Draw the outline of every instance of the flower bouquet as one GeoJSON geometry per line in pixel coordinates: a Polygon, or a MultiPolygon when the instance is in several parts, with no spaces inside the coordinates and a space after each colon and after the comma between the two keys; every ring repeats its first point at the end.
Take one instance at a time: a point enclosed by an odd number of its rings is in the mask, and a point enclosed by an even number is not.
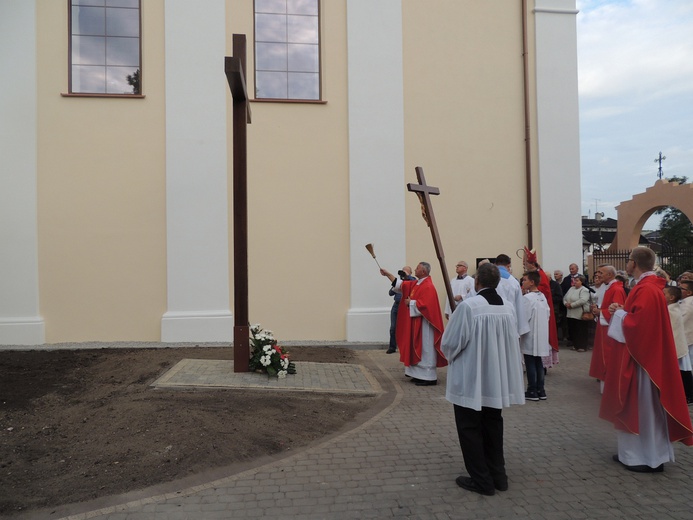
{"type": "Polygon", "coordinates": [[[276,376],[283,379],[288,374],[296,374],[295,364],[290,361],[288,352],[283,350],[278,344],[270,330],[263,330],[259,323],[250,327],[250,338],[251,356],[249,362],[249,370],[265,372],[270,376],[276,376]]]}

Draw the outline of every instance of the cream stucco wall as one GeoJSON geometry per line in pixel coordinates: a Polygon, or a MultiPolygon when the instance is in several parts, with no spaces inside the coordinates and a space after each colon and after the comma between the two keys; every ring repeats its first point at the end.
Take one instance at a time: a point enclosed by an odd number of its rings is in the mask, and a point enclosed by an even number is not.
{"type": "Polygon", "coordinates": [[[164,161],[163,0],[143,1],[143,99],[61,97],[67,90],[68,15],[65,1],[42,0],[38,2],[38,186],[39,270],[41,314],[45,316],[47,342],[99,340],[159,340],[160,319],[166,307],[166,250],[164,161]]]}
{"type": "MultiPolygon", "coordinates": [[[[321,2],[321,55],[324,104],[255,102],[251,104],[252,122],[248,127],[249,312],[251,321],[273,330],[279,339],[343,339],[345,335],[345,317],[349,304],[349,242],[347,96],[346,55],[346,6],[343,0],[321,2]]],[[[228,1],[228,55],[232,55],[232,33],[247,34],[248,78],[250,96],[254,92],[253,73],[253,21],[252,2],[228,1]]],[[[229,191],[232,187],[232,131],[229,129],[229,191]]],[[[231,129],[232,115],[230,97],[227,106],[229,125],[231,129]]],[[[230,240],[230,259],[234,242],[230,240]]],[[[229,278],[233,280],[232,264],[229,278]]]]}
{"type": "MultiPolygon", "coordinates": [[[[415,182],[415,166],[422,166],[429,184],[440,187],[441,195],[432,198],[449,271],[454,274],[455,261],[464,258],[472,267],[475,259],[505,253],[516,259],[514,252],[526,243],[527,236],[522,57],[522,23],[520,3],[515,1],[480,2],[472,0],[436,0],[428,2],[404,2],[404,34],[422,36],[406,38],[404,44],[405,139],[407,182],[415,182]]],[[[406,202],[408,238],[407,259],[412,264],[425,259],[433,264],[435,282],[442,288],[442,279],[429,231],[421,217],[417,198],[410,193],[406,202]]]]}
{"type": "MultiPolygon", "coordinates": [[[[321,50],[323,103],[251,102],[252,122],[248,128],[249,282],[250,320],[272,329],[280,340],[387,340],[390,300],[386,282],[363,246],[374,241],[381,265],[393,271],[403,264],[430,260],[442,300],[442,278],[416,196],[405,191],[404,184],[415,181],[414,167],[423,166],[428,182],[441,188],[434,205],[450,273],[457,260],[516,253],[527,241],[521,2],[514,0],[411,0],[325,0],[321,2],[321,50]]],[[[43,328],[46,342],[136,340],[175,341],[199,335],[218,309],[223,315],[222,338],[230,322],[233,300],[225,310],[227,295],[233,295],[232,114],[222,54],[232,55],[232,34],[247,34],[249,93],[253,92],[253,3],[249,0],[218,0],[192,24],[185,14],[195,8],[182,0],[143,1],[143,99],[67,97],[68,34],[66,1],[36,0],[36,124],[25,125],[36,140],[38,279],[38,317],[14,305],[0,319],[29,315],[43,328]],[[180,75],[196,52],[207,54],[194,63],[204,71],[207,89],[180,75]],[[216,59],[221,90],[213,87],[216,59]],[[215,156],[196,161],[211,145],[215,156]],[[192,49],[201,31],[209,35],[192,49]],[[225,23],[212,21],[224,10],[225,23]],[[217,104],[225,119],[218,123],[217,104]],[[199,165],[203,177],[193,177],[199,165]]],[[[547,88],[554,61],[549,51],[539,74],[534,45],[558,42],[570,54],[573,42],[554,27],[553,7],[542,11],[545,39],[535,39],[534,0],[528,0],[530,112],[534,246],[541,249],[561,223],[542,227],[540,175],[554,178],[561,159],[553,154],[542,172],[539,150],[537,83],[547,88]]],[[[551,135],[551,124],[573,136],[571,124],[563,128],[550,95],[550,125],[543,124],[543,135],[551,135]]],[[[26,248],[18,261],[35,262],[37,254],[26,248]]],[[[28,210],[22,233],[31,239],[31,214],[28,210]]],[[[544,0],[565,10],[574,0],[544,0]]],[[[574,79],[564,66],[562,81],[570,87],[574,79]]],[[[5,268],[0,277],[4,284],[14,272],[5,268]]],[[[570,27],[570,21],[563,17],[557,27],[570,27]]],[[[33,147],[31,135],[21,146],[33,147]]]]}

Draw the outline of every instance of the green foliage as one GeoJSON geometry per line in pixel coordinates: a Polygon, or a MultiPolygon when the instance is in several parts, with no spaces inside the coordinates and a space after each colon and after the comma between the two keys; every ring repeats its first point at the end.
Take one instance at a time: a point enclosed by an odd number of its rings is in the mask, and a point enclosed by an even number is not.
{"type": "MultiPolygon", "coordinates": [[[[660,224],[660,235],[664,246],[669,248],[684,249],[693,247],[693,227],[689,219],[679,209],[669,206],[656,212],[663,215],[660,224]]],[[[666,179],[670,182],[686,183],[688,179],[685,177],[674,177],[666,179]]]]}

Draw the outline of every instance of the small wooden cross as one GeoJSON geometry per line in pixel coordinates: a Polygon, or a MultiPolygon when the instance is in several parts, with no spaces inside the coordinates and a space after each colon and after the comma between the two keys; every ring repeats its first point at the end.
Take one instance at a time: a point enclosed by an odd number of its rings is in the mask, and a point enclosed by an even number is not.
{"type": "Polygon", "coordinates": [[[250,343],[248,300],[248,237],[247,214],[247,126],[250,122],[251,115],[245,79],[246,49],[246,35],[233,34],[233,57],[225,57],[225,72],[233,100],[233,200],[234,274],[234,372],[249,372],[250,343]]]}
{"type": "Polygon", "coordinates": [[[437,187],[433,187],[426,184],[425,176],[421,167],[415,168],[419,184],[408,183],[407,186],[408,191],[415,192],[420,200],[422,207],[422,214],[424,219],[431,230],[432,237],[435,249],[441,268],[448,300],[450,304],[451,312],[455,310],[456,306],[445,261],[442,245],[439,235],[430,197],[430,195],[439,195],[440,191],[437,187]]]}

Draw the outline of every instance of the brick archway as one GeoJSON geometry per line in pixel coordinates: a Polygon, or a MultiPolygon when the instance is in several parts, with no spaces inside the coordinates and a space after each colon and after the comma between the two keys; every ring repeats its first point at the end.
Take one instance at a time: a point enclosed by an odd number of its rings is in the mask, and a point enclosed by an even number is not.
{"type": "Polygon", "coordinates": [[[616,238],[609,248],[610,250],[631,249],[638,245],[639,237],[644,225],[652,214],[657,210],[671,205],[681,211],[693,222],[693,184],[680,184],[659,179],[655,184],[644,192],[633,196],[631,200],[623,202],[616,207],[618,221],[616,238]]]}

